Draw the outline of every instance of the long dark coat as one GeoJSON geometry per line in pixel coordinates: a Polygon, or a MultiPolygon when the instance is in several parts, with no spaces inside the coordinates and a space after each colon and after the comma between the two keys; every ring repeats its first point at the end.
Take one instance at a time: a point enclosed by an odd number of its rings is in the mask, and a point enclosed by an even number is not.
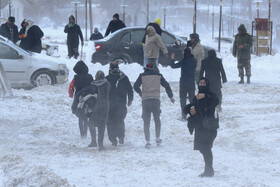
{"type": "Polygon", "coordinates": [[[42,48],[42,44],[41,39],[44,35],[43,31],[36,25],[34,25],[28,29],[26,39],[27,45],[26,43],[27,49],[28,50],[34,52],[41,53],[42,48]]]}
{"type": "Polygon", "coordinates": [[[74,26],[70,27],[69,28],[68,23],[65,27],[64,32],[67,33],[67,45],[69,45],[73,47],[73,48],[77,48],[79,44],[79,36],[81,41],[82,43],[84,39],[83,40],[83,35],[81,31],[80,26],[76,24],[74,24],[74,26]]]}
{"type": "Polygon", "coordinates": [[[215,93],[222,88],[222,84],[221,81],[222,79],[223,83],[227,82],[226,74],[225,73],[221,59],[215,57],[213,58],[208,57],[202,61],[202,64],[200,72],[200,78],[203,77],[203,76],[205,72],[205,77],[209,80],[210,84],[210,90],[215,93]]]}
{"type": "Polygon", "coordinates": [[[192,103],[188,105],[184,108],[184,112],[190,114],[190,117],[188,119],[188,127],[191,132],[195,129],[194,146],[194,150],[207,150],[212,148],[214,139],[216,138],[217,134],[217,130],[207,130],[203,128],[203,118],[205,118],[214,117],[215,107],[219,104],[219,100],[216,94],[212,93],[208,88],[207,92],[205,94],[205,98],[198,100],[197,101],[196,96],[193,100],[192,103]],[[193,105],[194,106],[196,111],[196,115],[191,115],[190,113],[190,109],[193,105]]]}

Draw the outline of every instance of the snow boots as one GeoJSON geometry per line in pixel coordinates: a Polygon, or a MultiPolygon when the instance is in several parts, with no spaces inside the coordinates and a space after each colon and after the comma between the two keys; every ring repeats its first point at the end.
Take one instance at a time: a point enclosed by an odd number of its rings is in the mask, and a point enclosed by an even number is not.
{"type": "Polygon", "coordinates": [[[250,84],[250,77],[247,77],[247,84],[250,84]]]}
{"type": "Polygon", "coordinates": [[[244,77],[240,77],[240,80],[238,84],[244,84],[244,77]]]}

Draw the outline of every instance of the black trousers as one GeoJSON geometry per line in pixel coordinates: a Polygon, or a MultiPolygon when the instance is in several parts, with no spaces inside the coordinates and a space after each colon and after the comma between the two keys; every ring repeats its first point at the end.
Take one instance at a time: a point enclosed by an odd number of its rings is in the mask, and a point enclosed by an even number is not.
{"type": "Polygon", "coordinates": [[[190,104],[195,96],[195,88],[192,88],[180,87],[179,95],[180,99],[180,105],[183,112],[184,107],[186,106],[187,98],[188,98],[190,104]]]}
{"type": "Polygon", "coordinates": [[[142,101],[142,117],[144,121],[144,127],[145,139],[146,141],[150,141],[150,124],[151,114],[153,114],[155,124],[156,138],[159,138],[160,136],[161,129],[160,112],[161,114],[160,105],[160,100],[158,99],[145,99],[143,100],[142,101]]]}
{"type": "Polygon", "coordinates": [[[73,55],[76,60],[79,55],[78,49],[78,45],[68,44],[68,54],[69,58],[73,57],[73,55]]]}
{"type": "Polygon", "coordinates": [[[125,105],[120,105],[114,106],[110,105],[110,108],[108,117],[107,130],[109,139],[111,143],[116,144],[117,144],[117,139],[118,137],[119,141],[123,141],[125,137],[125,125],[124,121],[127,114],[127,109],[125,105]]]}
{"type": "Polygon", "coordinates": [[[79,126],[80,134],[83,138],[83,136],[87,136],[87,132],[89,120],[86,116],[81,116],[83,117],[79,117],[79,126]]]}
{"type": "Polygon", "coordinates": [[[204,149],[200,150],[200,151],[203,156],[205,164],[205,168],[204,173],[210,173],[214,172],[213,167],[213,155],[211,149],[212,148],[207,148],[209,149],[204,149]]]}

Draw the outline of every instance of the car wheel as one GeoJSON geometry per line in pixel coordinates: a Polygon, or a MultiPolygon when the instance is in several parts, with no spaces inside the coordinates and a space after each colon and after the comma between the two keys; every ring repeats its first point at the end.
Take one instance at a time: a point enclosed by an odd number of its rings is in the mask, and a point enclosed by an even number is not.
{"type": "Polygon", "coordinates": [[[46,70],[42,70],[44,71],[39,71],[35,73],[32,77],[32,84],[37,87],[47,85],[53,85],[54,83],[54,78],[52,74],[46,70]]]}

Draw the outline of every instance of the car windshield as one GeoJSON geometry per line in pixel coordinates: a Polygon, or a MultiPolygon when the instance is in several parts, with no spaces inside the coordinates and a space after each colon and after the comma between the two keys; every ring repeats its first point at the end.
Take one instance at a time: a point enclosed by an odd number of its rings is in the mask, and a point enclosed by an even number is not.
{"type": "Polygon", "coordinates": [[[14,47],[15,48],[17,48],[15,49],[23,53],[30,54],[32,54],[30,52],[26,51],[13,43],[12,41],[8,40],[7,43],[8,43],[14,47]]]}

